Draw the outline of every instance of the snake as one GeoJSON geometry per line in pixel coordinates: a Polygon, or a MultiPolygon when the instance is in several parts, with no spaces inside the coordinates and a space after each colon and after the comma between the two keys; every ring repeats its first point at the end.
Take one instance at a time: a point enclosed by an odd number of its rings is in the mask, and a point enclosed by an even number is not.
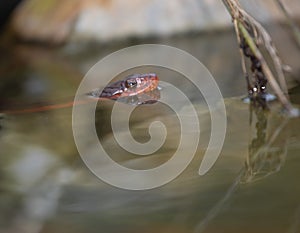
{"type": "Polygon", "coordinates": [[[87,100],[77,101],[71,101],[63,103],[46,105],[28,108],[22,109],[7,109],[0,112],[6,114],[18,114],[40,112],[71,107],[74,105],[83,104],[93,101],[96,101],[104,99],[115,100],[119,100],[123,102],[136,105],[149,104],[155,103],[159,97],[158,85],[159,81],[158,76],[154,73],[143,73],[141,74],[132,74],[127,76],[123,79],[109,84],[103,89],[96,89],[86,94],[86,96],[91,97],[87,100]],[[143,97],[147,96],[146,99],[143,97]]]}

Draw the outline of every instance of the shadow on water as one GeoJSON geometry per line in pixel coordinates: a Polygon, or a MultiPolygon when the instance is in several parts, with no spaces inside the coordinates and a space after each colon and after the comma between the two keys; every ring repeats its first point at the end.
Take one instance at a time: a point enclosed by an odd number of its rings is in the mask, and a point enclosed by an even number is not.
{"type": "Polygon", "coordinates": [[[210,210],[205,218],[201,220],[195,228],[195,232],[205,232],[206,228],[215,217],[221,212],[223,208],[226,208],[231,199],[241,186],[250,184],[254,182],[258,182],[268,176],[280,171],[284,165],[287,155],[289,139],[287,126],[290,120],[283,115],[278,115],[278,112],[271,111],[256,103],[251,103],[249,106],[250,117],[249,118],[249,124],[250,140],[247,154],[244,165],[240,171],[232,184],[226,192],[221,200],[210,210]]]}
{"type": "MultiPolygon", "coordinates": [[[[191,52],[194,56],[203,60],[216,79],[225,98],[228,125],[225,142],[221,155],[214,166],[204,177],[197,174],[210,137],[210,116],[207,106],[193,85],[182,81],[182,76],[172,71],[161,69],[155,70],[164,81],[169,81],[182,90],[192,101],[198,115],[201,131],[200,142],[194,159],[185,171],[177,178],[166,185],[156,189],[137,192],[118,189],[107,184],[96,178],[86,167],[80,158],[73,140],[71,120],[71,108],[17,115],[9,114],[2,114],[0,120],[0,232],[43,232],[167,232],[267,232],[278,233],[299,231],[300,189],[298,183],[300,161],[299,156],[300,125],[299,118],[289,119],[285,118],[278,103],[271,103],[269,110],[262,109],[243,103],[239,96],[244,93],[245,85],[242,75],[234,36],[231,32],[219,35],[197,36],[190,38],[175,38],[168,43],[191,52]]],[[[47,104],[56,102],[75,93],[82,76],[91,65],[97,61],[99,54],[94,50],[77,55],[67,47],[63,53],[16,46],[13,50],[11,60],[1,60],[3,81],[0,85],[1,93],[1,108],[9,107],[13,104],[20,108],[24,107],[24,103],[47,104]]],[[[168,161],[177,148],[180,132],[178,119],[173,110],[160,103],[137,107],[131,115],[130,124],[131,133],[136,140],[144,142],[149,139],[148,129],[151,122],[160,121],[164,123],[168,133],[166,141],[161,149],[151,156],[138,157],[119,148],[110,127],[110,116],[114,101],[100,101],[96,113],[96,122],[97,132],[104,147],[114,160],[127,167],[142,169],[151,168],[168,161]]],[[[291,97],[293,102],[299,104],[300,100],[299,91],[295,90],[291,97]]],[[[154,67],[141,67],[137,70],[141,72],[155,69],[154,67]]],[[[109,52],[103,47],[102,56],[109,52]]],[[[93,144],[86,145],[93,149],[93,144]]]]}

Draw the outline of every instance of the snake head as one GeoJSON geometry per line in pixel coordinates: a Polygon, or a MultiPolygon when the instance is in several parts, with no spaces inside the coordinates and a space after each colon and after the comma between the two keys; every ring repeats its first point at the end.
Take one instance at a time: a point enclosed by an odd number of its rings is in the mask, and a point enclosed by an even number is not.
{"type": "Polygon", "coordinates": [[[148,73],[150,74],[133,74],[128,76],[124,79],[108,85],[103,90],[99,96],[99,97],[103,98],[114,99],[114,100],[120,98],[133,96],[146,93],[155,90],[158,86],[158,82],[159,80],[157,75],[153,73],[148,73]]]}

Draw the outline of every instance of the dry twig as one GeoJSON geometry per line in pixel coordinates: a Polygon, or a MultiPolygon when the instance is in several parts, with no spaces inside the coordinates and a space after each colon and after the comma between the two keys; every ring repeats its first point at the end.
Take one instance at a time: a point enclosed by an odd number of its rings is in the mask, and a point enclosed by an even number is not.
{"type": "Polygon", "coordinates": [[[286,67],[282,62],[272,41],[271,37],[261,24],[257,21],[245,11],[242,8],[237,0],[222,0],[227,9],[232,17],[239,43],[241,48],[242,60],[242,67],[247,79],[249,97],[253,99],[264,98],[266,85],[269,82],[279,100],[290,115],[296,115],[298,111],[295,110],[288,99],[287,91],[287,87],[284,74],[286,67]],[[264,56],[259,47],[263,45],[271,58],[276,72],[277,80],[274,76],[264,56]],[[250,79],[247,73],[244,56],[250,59],[251,63],[252,79],[250,79]]]}

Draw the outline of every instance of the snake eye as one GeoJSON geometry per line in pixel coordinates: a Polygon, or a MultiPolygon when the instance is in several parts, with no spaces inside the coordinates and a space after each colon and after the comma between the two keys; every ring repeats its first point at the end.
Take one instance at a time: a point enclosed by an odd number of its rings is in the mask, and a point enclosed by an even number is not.
{"type": "Polygon", "coordinates": [[[137,85],[137,81],[132,79],[129,79],[125,81],[125,84],[126,88],[132,88],[136,86],[137,85]]]}

